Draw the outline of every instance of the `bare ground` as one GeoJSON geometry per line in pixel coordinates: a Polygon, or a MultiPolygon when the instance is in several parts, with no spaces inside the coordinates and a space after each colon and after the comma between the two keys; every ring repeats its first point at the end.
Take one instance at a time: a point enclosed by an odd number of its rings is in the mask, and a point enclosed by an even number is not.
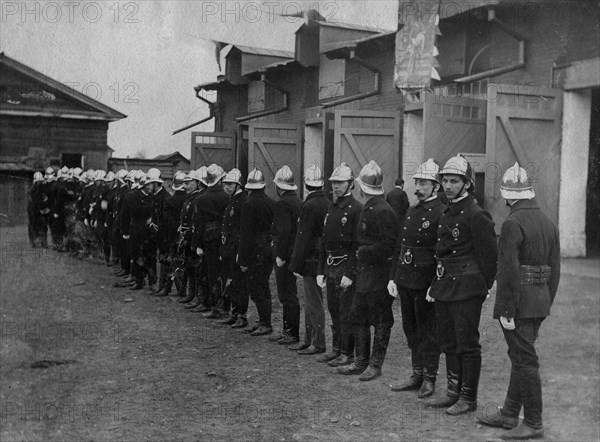
{"type": "MultiPolygon", "coordinates": [[[[400,324],[399,305],[395,304],[396,321],[382,377],[370,383],[361,382],[355,377],[344,377],[309,356],[300,356],[263,338],[252,338],[184,310],[175,298],[156,298],[111,287],[114,280],[112,269],[48,251],[28,248],[25,228],[1,228],[0,284],[1,338],[0,358],[0,437],[1,441],[208,440],[387,440],[418,441],[441,440],[495,440],[502,431],[479,426],[471,414],[457,418],[445,415],[442,411],[424,409],[414,393],[392,393],[388,384],[409,374],[410,361],[400,324]],[[60,366],[38,361],[64,361],[60,366]],[[48,368],[30,368],[35,362],[48,368]]],[[[543,323],[538,344],[543,384],[546,440],[600,440],[599,367],[599,279],[565,275],[550,318],[543,323]]],[[[481,324],[484,365],[480,382],[479,411],[492,412],[503,402],[510,366],[500,327],[491,317],[493,294],[484,305],[481,324]]],[[[280,307],[273,292],[274,324],[280,325],[280,307]]],[[[440,377],[437,395],[445,392],[444,376],[440,377]]],[[[443,358],[439,372],[445,373],[443,358]]]]}

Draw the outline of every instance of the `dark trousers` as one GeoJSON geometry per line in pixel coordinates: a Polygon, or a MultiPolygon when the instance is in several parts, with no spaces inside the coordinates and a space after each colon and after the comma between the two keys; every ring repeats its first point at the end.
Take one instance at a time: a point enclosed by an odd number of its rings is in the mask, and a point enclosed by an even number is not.
{"type": "Polygon", "coordinates": [[[222,289],[222,270],[219,252],[220,240],[208,242],[204,248],[203,265],[206,269],[206,273],[208,292],[205,298],[208,301],[207,306],[217,309],[223,308],[222,289]]]}
{"type": "Polygon", "coordinates": [[[52,241],[54,246],[58,248],[62,247],[64,239],[66,232],[65,217],[59,214],[58,219],[51,215],[49,224],[52,241]]]}
{"type": "Polygon", "coordinates": [[[515,318],[515,330],[508,330],[502,329],[508,346],[508,354],[511,361],[511,374],[507,393],[502,413],[508,416],[518,417],[522,405],[524,408],[524,423],[531,428],[542,429],[542,392],[538,358],[535,347],[535,342],[538,336],[539,329],[544,318],[531,318],[523,319],[515,318]]]}
{"type": "Polygon", "coordinates": [[[141,254],[143,238],[142,234],[132,233],[127,241],[127,245],[130,257],[131,267],[131,274],[135,279],[138,284],[143,284],[144,277],[144,273],[142,263],[141,254]]]}
{"type": "Polygon", "coordinates": [[[269,286],[269,279],[273,265],[270,250],[270,245],[266,244],[259,244],[253,258],[249,264],[248,269],[245,275],[248,291],[252,300],[255,304],[257,309],[260,324],[271,328],[271,315],[272,311],[271,300],[271,294],[269,286]]]}
{"type": "Polygon", "coordinates": [[[334,278],[328,276],[326,281],[327,287],[327,304],[332,323],[332,347],[334,350],[340,350],[348,356],[352,356],[354,350],[352,324],[350,320],[350,310],[355,290],[355,285],[354,283],[349,287],[343,290],[340,286],[341,278],[334,278]]]}
{"type": "Polygon", "coordinates": [[[388,292],[386,288],[371,292],[355,292],[350,310],[350,319],[353,324],[355,334],[364,334],[370,332],[369,327],[374,326],[373,343],[369,365],[378,368],[382,366],[386,355],[392,328],[394,321],[392,307],[394,299],[388,292]]]}
{"type": "Polygon", "coordinates": [[[223,258],[223,277],[228,284],[225,289],[225,298],[228,298],[231,306],[231,313],[233,316],[246,318],[249,302],[249,297],[246,283],[246,279],[238,264],[235,261],[235,255],[225,255],[223,258]]]}
{"type": "Polygon", "coordinates": [[[431,374],[437,373],[439,362],[440,351],[436,339],[436,327],[435,304],[425,301],[427,290],[419,290],[403,288],[399,286],[398,289],[401,306],[402,320],[403,330],[407,340],[407,344],[412,353],[413,364],[413,368],[420,369],[424,368],[431,374]]]}
{"type": "Polygon", "coordinates": [[[303,281],[305,296],[305,334],[304,343],[319,348],[325,348],[325,317],[322,292],[321,288],[317,285],[316,276],[304,275],[303,281]]]}
{"type": "Polygon", "coordinates": [[[299,338],[300,312],[300,308],[297,293],[297,284],[295,275],[289,269],[287,263],[281,267],[274,266],[278,298],[282,306],[283,333],[299,338]]]}

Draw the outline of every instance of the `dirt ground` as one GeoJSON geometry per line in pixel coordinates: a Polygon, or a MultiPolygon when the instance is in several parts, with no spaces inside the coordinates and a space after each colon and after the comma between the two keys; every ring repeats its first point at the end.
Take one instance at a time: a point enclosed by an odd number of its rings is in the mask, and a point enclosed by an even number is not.
{"type": "MultiPolygon", "coordinates": [[[[398,302],[394,306],[396,321],[381,378],[367,383],[341,375],[309,356],[300,356],[262,337],[250,337],[186,311],[174,298],[157,298],[112,287],[114,273],[103,265],[80,261],[55,252],[28,248],[25,228],[1,228],[1,258],[0,441],[233,440],[301,441],[310,440],[388,440],[392,441],[495,440],[502,431],[479,426],[472,415],[452,418],[437,410],[423,409],[414,392],[392,393],[388,384],[409,374],[410,360],[401,327],[398,302]],[[31,369],[31,365],[44,360],[62,360],[65,364],[31,369]]],[[[543,383],[546,440],[575,441],[599,440],[599,341],[599,279],[564,275],[551,316],[543,324],[538,345],[543,383]]],[[[503,403],[510,367],[500,327],[491,317],[494,295],[484,305],[481,324],[484,363],[480,384],[479,411],[492,412],[503,403]]],[[[280,325],[280,307],[273,292],[274,324],[280,325]]],[[[438,394],[445,394],[444,376],[438,381],[438,394]]],[[[445,373],[443,358],[439,372],[445,373]]]]}

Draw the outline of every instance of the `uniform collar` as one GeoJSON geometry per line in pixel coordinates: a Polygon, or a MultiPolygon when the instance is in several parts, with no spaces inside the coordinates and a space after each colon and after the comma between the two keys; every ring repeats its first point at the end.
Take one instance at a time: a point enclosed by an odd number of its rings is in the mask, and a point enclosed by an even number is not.
{"type": "Polygon", "coordinates": [[[458,213],[466,207],[472,204],[474,204],[474,201],[472,196],[468,194],[465,198],[461,199],[455,203],[449,205],[447,209],[446,210],[453,214],[457,214],[458,213]]]}
{"type": "Polygon", "coordinates": [[[514,203],[511,207],[511,209],[510,213],[521,210],[539,210],[539,207],[536,200],[535,199],[523,200],[519,200],[514,203]]]}
{"type": "Polygon", "coordinates": [[[373,196],[364,204],[363,209],[367,209],[377,204],[378,202],[383,201],[383,196],[381,195],[377,195],[373,196]]]}
{"type": "Polygon", "coordinates": [[[343,209],[350,205],[354,200],[354,198],[352,194],[347,194],[342,197],[332,204],[339,206],[338,207],[341,209],[343,209]]]}
{"type": "Polygon", "coordinates": [[[318,197],[325,196],[325,191],[323,190],[316,190],[318,191],[314,191],[307,195],[305,201],[309,201],[311,199],[318,197]]]}
{"type": "Polygon", "coordinates": [[[442,204],[440,199],[436,194],[435,198],[424,201],[423,202],[419,201],[416,206],[421,206],[425,209],[427,210],[433,207],[435,207],[442,204]]]}

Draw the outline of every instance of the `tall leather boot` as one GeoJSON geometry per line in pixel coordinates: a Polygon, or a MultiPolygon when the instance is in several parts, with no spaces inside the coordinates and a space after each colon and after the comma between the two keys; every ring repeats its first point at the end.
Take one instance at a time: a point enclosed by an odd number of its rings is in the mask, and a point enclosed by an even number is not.
{"type": "Polygon", "coordinates": [[[472,357],[461,358],[462,374],[462,384],[458,401],[446,410],[446,413],[450,415],[460,415],[477,409],[477,398],[478,388],[481,366],[481,357],[479,354],[478,356],[472,357]]]}
{"type": "Polygon", "coordinates": [[[300,314],[300,305],[288,305],[284,306],[283,329],[283,338],[277,342],[281,345],[291,345],[297,343],[299,340],[300,314]]]}
{"type": "Polygon", "coordinates": [[[462,369],[460,358],[454,354],[446,354],[447,384],[448,382],[446,397],[439,399],[426,401],[425,405],[428,407],[441,408],[446,408],[452,406],[458,401],[461,389],[462,369]]]}
{"type": "Polygon", "coordinates": [[[354,349],[355,347],[354,336],[352,332],[349,327],[343,329],[341,340],[341,350],[340,355],[336,358],[328,362],[328,365],[334,367],[342,366],[351,364],[354,359],[354,349]]]}
{"type": "Polygon", "coordinates": [[[371,339],[370,326],[354,326],[355,356],[354,361],[349,365],[338,367],[337,372],[344,375],[355,375],[363,373],[367,368],[369,364],[370,356],[371,339]]]}
{"type": "Polygon", "coordinates": [[[380,323],[375,326],[374,329],[373,349],[368,368],[363,372],[359,378],[362,381],[369,381],[381,376],[381,370],[387,351],[391,334],[391,326],[389,325],[380,323]]]}
{"type": "Polygon", "coordinates": [[[332,336],[332,348],[329,353],[325,353],[316,358],[316,361],[326,363],[339,357],[341,353],[341,334],[338,329],[338,328],[331,324],[332,336]]]}
{"type": "Polygon", "coordinates": [[[402,383],[393,384],[390,389],[397,392],[401,391],[405,391],[418,390],[422,386],[423,382],[423,368],[422,359],[420,355],[415,351],[411,351],[412,373],[408,380],[402,383]]]}
{"type": "Polygon", "coordinates": [[[438,369],[438,365],[426,365],[423,370],[423,382],[419,390],[418,395],[419,398],[424,398],[432,396],[435,391],[435,385],[438,369]]]}

